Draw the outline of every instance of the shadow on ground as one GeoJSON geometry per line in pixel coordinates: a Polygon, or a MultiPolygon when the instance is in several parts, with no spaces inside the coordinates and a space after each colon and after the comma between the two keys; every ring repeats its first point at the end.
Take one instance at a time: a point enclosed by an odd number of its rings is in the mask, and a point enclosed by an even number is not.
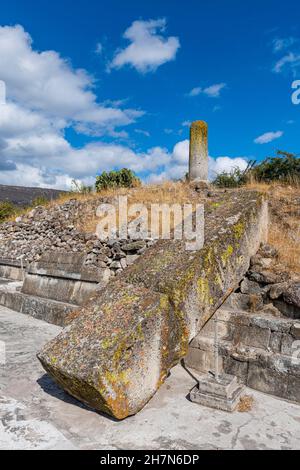
{"type": "Polygon", "coordinates": [[[37,382],[44,392],[66,403],[71,404],[80,408],[84,410],[90,411],[102,416],[111,421],[116,422],[120,421],[106,414],[96,410],[82,403],[78,400],[67,393],[55,383],[51,377],[47,374],[43,374],[37,381],[37,382]]]}

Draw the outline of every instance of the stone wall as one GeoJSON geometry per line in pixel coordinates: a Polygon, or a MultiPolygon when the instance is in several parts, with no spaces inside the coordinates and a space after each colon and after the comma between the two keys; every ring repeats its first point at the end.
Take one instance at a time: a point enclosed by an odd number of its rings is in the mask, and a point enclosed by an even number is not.
{"type": "Polygon", "coordinates": [[[0,225],[0,258],[8,260],[18,260],[22,255],[24,264],[39,261],[42,255],[50,251],[66,253],[81,253],[86,255],[85,260],[85,265],[109,269],[110,275],[113,276],[132,264],[144,250],[154,242],[150,240],[139,240],[135,241],[129,240],[109,240],[103,244],[95,234],[84,230],[85,223],[95,218],[96,210],[99,204],[111,201],[100,197],[84,201],[73,199],[61,205],[57,204],[49,207],[39,206],[12,222],[8,222],[0,225]]]}

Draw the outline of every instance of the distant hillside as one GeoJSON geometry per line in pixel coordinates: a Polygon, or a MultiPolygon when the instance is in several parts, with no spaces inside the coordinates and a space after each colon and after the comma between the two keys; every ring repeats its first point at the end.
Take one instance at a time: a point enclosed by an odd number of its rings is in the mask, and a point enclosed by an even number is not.
{"type": "Polygon", "coordinates": [[[36,188],[16,186],[0,185],[0,201],[9,201],[16,205],[21,206],[26,206],[31,204],[33,200],[39,197],[44,197],[50,200],[55,199],[61,194],[65,191],[51,189],[41,188],[36,188]]]}

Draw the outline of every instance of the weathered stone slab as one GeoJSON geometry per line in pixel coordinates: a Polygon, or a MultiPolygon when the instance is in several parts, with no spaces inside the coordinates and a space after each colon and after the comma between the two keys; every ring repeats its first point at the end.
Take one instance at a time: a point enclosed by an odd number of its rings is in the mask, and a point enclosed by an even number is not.
{"type": "Polygon", "coordinates": [[[4,258],[0,258],[0,277],[3,278],[17,281],[22,280],[24,275],[24,271],[26,267],[26,263],[22,266],[20,260],[10,259],[4,258]]]}
{"type": "Polygon", "coordinates": [[[38,262],[31,263],[28,268],[28,273],[34,275],[45,276],[90,282],[95,282],[97,283],[103,281],[104,271],[103,269],[93,266],[85,266],[84,262],[87,255],[78,253],[62,253],[58,251],[50,251],[45,253],[38,262]]]}
{"type": "Polygon", "coordinates": [[[170,370],[187,352],[189,343],[238,283],[249,268],[250,258],[258,249],[260,242],[266,237],[267,207],[262,196],[254,192],[239,191],[222,194],[219,201],[206,205],[205,236],[204,248],[194,252],[187,251],[184,241],[159,241],[152,247],[134,264],[127,269],[122,276],[111,281],[109,286],[97,293],[87,307],[83,309],[68,327],[56,338],[45,346],[38,356],[44,367],[60,385],[72,395],[93,407],[120,419],[137,412],[144,406],[164,380],[170,370]]]}
{"type": "Polygon", "coordinates": [[[60,326],[65,326],[68,315],[72,313],[76,307],[76,306],[70,304],[44,298],[27,295],[17,291],[0,290],[0,304],[11,309],[44,321],[53,324],[60,326]]]}
{"type": "Polygon", "coordinates": [[[189,160],[189,180],[192,182],[208,182],[208,140],[207,136],[208,132],[208,127],[206,122],[202,121],[196,121],[192,123],[190,130],[190,137],[189,160]]]}
{"type": "Polygon", "coordinates": [[[105,285],[109,278],[110,274],[108,268],[103,268],[89,267],[84,265],[85,255],[74,253],[64,253],[52,251],[44,254],[40,261],[31,264],[28,268],[22,289],[22,293],[32,296],[42,297],[48,299],[52,299],[61,302],[65,302],[76,305],[83,305],[101,284],[105,285]]]}

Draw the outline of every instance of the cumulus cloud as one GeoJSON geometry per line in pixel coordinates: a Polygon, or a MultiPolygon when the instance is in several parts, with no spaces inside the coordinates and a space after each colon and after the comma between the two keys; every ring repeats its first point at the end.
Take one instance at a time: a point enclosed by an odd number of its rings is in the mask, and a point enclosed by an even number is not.
{"type": "MultiPolygon", "coordinates": [[[[189,141],[187,138],[186,140],[178,142],[170,153],[165,156],[169,157],[166,159],[167,163],[160,172],[150,174],[149,179],[150,182],[160,182],[164,180],[183,178],[188,171],[189,149],[189,141]]],[[[229,172],[238,167],[242,170],[246,169],[248,164],[247,160],[241,157],[233,158],[226,156],[216,157],[218,158],[209,157],[209,179],[212,180],[216,177],[216,175],[224,171],[229,172]]]]}
{"type": "MultiPolygon", "coordinates": [[[[93,91],[94,79],[84,70],[73,69],[71,64],[54,51],[38,51],[34,49],[31,37],[20,25],[14,27],[0,27],[0,76],[6,83],[7,99],[2,101],[0,115],[0,183],[20,185],[69,189],[73,178],[80,180],[87,184],[92,184],[96,174],[102,171],[127,167],[144,177],[177,179],[183,177],[188,169],[188,157],[189,145],[188,140],[178,142],[171,151],[158,146],[151,147],[142,152],[121,144],[119,139],[125,139],[128,135],[122,127],[135,121],[142,114],[140,110],[123,109],[124,101],[114,102],[107,100],[100,104],[93,91]],[[117,143],[106,143],[95,139],[81,148],[73,147],[67,139],[65,133],[70,126],[78,132],[96,136],[104,134],[117,138],[117,143]]],[[[139,41],[150,39],[169,47],[173,44],[172,38],[163,38],[156,33],[164,30],[166,20],[157,20],[147,25],[145,35],[143,31],[143,22],[132,29],[136,40],[140,31],[139,41]]],[[[146,53],[147,62],[140,63],[141,71],[158,65],[159,59],[154,55],[155,61],[149,62],[149,57],[146,53]]],[[[221,163],[216,160],[211,160],[211,167],[219,171],[221,163]]],[[[137,127],[136,132],[148,133],[137,127]]],[[[165,59],[167,49],[163,52],[165,59]]],[[[228,166],[232,159],[228,159],[228,166]]]]}
{"type": "Polygon", "coordinates": [[[215,159],[210,156],[209,163],[209,178],[214,179],[216,175],[225,172],[230,172],[236,168],[239,168],[244,171],[247,167],[248,163],[246,159],[241,157],[232,158],[226,156],[222,156],[215,159]]]}
{"type": "Polygon", "coordinates": [[[205,88],[197,87],[193,88],[188,94],[188,96],[192,97],[197,96],[201,94],[203,94],[209,97],[215,98],[219,97],[222,90],[226,87],[226,83],[217,83],[219,84],[214,84],[205,88]]]}
{"type": "Polygon", "coordinates": [[[138,71],[142,73],[146,73],[151,71],[155,71],[158,67],[167,62],[174,60],[180,45],[179,39],[173,36],[165,37],[161,34],[165,32],[166,26],[166,18],[143,21],[142,20],[134,21],[130,27],[125,32],[123,37],[131,42],[126,48],[117,50],[109,68],[120,68],[125,65],[129,65],[133,67],[138,71]]]}
{"type": "Polygon", "coordinates": [[[69,61],[61,57],[57,52],[49,50],[40,52],[33,49],[32,39],[22,26],[18,25],[13,27],[9,26],[0,27],[0,77],[6,84],[7,98],[30,110],[42,113],[49,118],[57,120],[64,120],[65,125],[76,124],[81,125],[81,132],[89,132],[90,125],[94,133],[96,128],[100,134],[108,129],[129,124],[142,114],[142,111],[104,106],[97,102],[97,97],[93,92],[94,78],[82,69],[73,69],[69,61]]]}
{"type": "Polygon", "coordinates": [[[54,51],[38,51],[34,49],[31,37],[20,25],[12,27],[0,27],[0,57],[1,96],[0,105],[0,182],[4,183],[68,188],[73,177],[89,179],[102,167],[101,155],[106,154],[101,147],[85,145],[82,149],[73,148],[65,137],[65,130],[71,126],[77,132],[95,136],[106,135],[120,139],[129,137],[125,130],[117,128],[133,123],[143,114],[141,110],[123,109],[124,101],[113,102],[108,100],[102,104],[98,103],[97,98],[93,91],[94,79],[85,70],[73,69],[71,63],[54,51]]]}
{"type": "Polygon", "coordinates": [[[257,144],[266,144],[271,142],[279,138],[283,135],[283,131],[278,131],[274,132],[270,131],[272,132],[267,132],[260,136],[255,139],[254,142],[257,144]]]}

